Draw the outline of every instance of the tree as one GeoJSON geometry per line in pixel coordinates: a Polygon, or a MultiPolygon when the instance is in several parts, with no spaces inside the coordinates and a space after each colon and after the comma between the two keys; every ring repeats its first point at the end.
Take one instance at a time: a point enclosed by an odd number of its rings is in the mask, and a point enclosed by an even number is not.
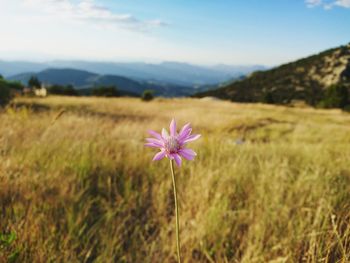
{"type": "Polygon", "coordinates": [[[348,88],[345,85],[339,84],[335,85],[333,85],[328,88],[325,93],[324,99],[321,102],[321,106],[327,108],[339,108],[343,109],[350,104],[348,88]]]}
{"type": "Polygon", "coordinates": [[[0,80],[0,106],[3,106],[7,104],[11,99],[11,94],[10,87],[6,81],[4,80],[0,80]]]}
{"type": "Polygon", "coordinates": [[[142,100],[145,101],[149,101],[153,100],[154,96],[153,94],[153,90],[145,90],[142,95],[142,100]]]}
{"type": "Polygon", "coordinates": [[[116,97],[120,96],[120,95],[116,87],[114,86],[102,86],[92,89],[92,92],[91,92],[93,96],[108,97],[116,97]]]}
{"type": "Polygon", "coordinates": [[[274,101],[274,100],[272,92],[268,91],[265,93],[264,92],[263,99],[263,103],[272,104],[276,103],[274,101]]]}
{"type": "Polygon", "coordinates": [[[2,75],[0,73],[0,80],[3,80],[4,79],[2,75]]]}
{"type": "Polygon", "coordinates": [[[64,94],[70,96],[78,96],[79,94],[77,90],[71,85],[67,85],[64,89],[64,94]]]}
{"type": "Polygon", "coordinates": [[[39,88],[41,87],[41,83],[37,77],[35,76],[31,76],[28,82],[28,86],[32,88],[39,88]]]}
{"type": "Polygon", "coordinates": [[[48,92],[51,94],[60,95],[74,96],[78,96],[79,95],[72,85],[63,86],[59,85],[54,85],[48,88],[48,92]]]}

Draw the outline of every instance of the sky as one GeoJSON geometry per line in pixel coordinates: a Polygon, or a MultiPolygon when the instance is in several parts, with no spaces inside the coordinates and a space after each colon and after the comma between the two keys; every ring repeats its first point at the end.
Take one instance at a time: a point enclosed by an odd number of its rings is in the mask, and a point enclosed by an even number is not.
{"type": "Polygon", "coordinates": [[[54,60],[121,61],[155,62],[174,61],[210,65],[219,64],[242,65],[259,64],[273,66],[298,59],[334,47],[350,43],[350,0],[0,0],[0,60],[19,60],[42,61],[54,60]]]}

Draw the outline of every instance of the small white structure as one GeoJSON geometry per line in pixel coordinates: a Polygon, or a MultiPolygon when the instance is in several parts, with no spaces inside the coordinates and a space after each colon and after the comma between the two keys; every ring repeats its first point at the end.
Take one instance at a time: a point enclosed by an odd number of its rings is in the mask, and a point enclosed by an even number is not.
{"type": "Polygon", "coordinates": [[[44,84],[42,84],[40,88],[34,88],[34,92],[35,96],[40,97],[47,97],[47,90],[44,84]]]}

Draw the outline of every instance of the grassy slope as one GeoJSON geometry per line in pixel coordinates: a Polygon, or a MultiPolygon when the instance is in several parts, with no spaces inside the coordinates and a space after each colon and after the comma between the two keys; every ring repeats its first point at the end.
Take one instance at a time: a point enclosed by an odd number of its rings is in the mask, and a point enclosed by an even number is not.
{"type": "Polygon", "coordinates": [[[350,46],[342,46],[340,47],[327,50],[318,54],[314,55],[264,71],[259,71],[252,74],[243,80],[234,82],[233,83],[221,88],[200,93],[193,95],[196,97],[212,96],[224,99],[228,99],[237,102],[260,102],[265,101],[266,94],[269,94],[274,102],[278,104],[289,103],[293,100],[303,100],[312,105],[316,105],[323,97],[323,91],[332,84],[325,84],[325,78],[330,79],[344,73],[343,82],[349,84],[350,74],[349,69],[345,69],[346,62],[340,61],[349,59],[350,51],[350,46]],[[344,62],[344,68],[341,67],[344,62]],[[341,70],[339,72],[339,65],[341,70]]]}
{"type": "Polygon", "coordinates": [[[148,128],[159,130],[168,123],[174,115],[180,124],[190,121],[203,138],[192,146],[199,154],[195,162],[187,162],[176,172],[179,179],[182,249],[185,262],[335,262],[350,260],[350,115],[342,112],[255,105],[239,105],[226,102],[207,102],[196,100],[157,100],[148,104],[135,99],[111,99],[50,97],[46,99],[20,99],[17,104],[33,104],[32,108],[24,107],[0,113],[0,228],[2,233],[15,231],[18,239],[5,248],[0,248],[0,263],[17,250],[21,262],[175,262],[175,239],[171,181],[167,161],[151,163],[153,151],[142,146],[148,128]],[[62,108],[66,112],[52,123],[62,108]],[[244,144],[236,145],[235,140],[244,139],[244,144]]]}

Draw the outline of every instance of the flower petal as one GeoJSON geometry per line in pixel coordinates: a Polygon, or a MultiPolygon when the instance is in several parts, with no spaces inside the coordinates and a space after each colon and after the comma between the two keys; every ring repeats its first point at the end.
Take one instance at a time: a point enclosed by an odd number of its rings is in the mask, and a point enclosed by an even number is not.
{"type": "Polygon", "coordinates": [[[156,144],[152,143],[148,143],[144,144],[145,147],[158,148],[162,148],[156,144]]]}
{"type": "Polygon", "coordinates": [[[183,148],[185,149],[181,149],[179,150],[179,154],[183,157],[188,160],[193,160],[197,154],[191,149],[189,149],[183,148]]]}
{"type": "Polygon", "coordinates": [[[152,136],[159,140],[163,140],[162,139],[161,133],[160,135],[158,132],[151,130],[149,130],[148,133],[152,136]]]}
{"type": "Polygon", "coordinates": [[[162,137],[165,141],[169,136],[169,134],[165,128],[163,128],[162,131],[162,137]]]}
{"type": "Polygon", "coordinates": [[[192,130],[191,128],[191,124],[189,123],[185,125],[184,125],[180,132],[179,131],[178,140],[182,140],[188,136],[189,136],[192,130]]]}
{"type": "Polygon", "coordinates": [[[170,124],[170,135],[172,136],[176,136],[176,122],[174,118],[173,118],[170,124]]]}
{"type": "Polygon", "coordinates": [[[178,167],[180,167],[182,163],[182,159],[181,159],[180,155],[176,154],[172,154],[173,158],[174,158],[175,162],[176,163],[178,167]]]}
{"type": "Polygon", "coordinates": [[[192,131],[191,127],[190,129],[187,130],[186,133],[182,134],[184,135],[180,137],[178,137],[178,141],[180,144],[184,144],[184,142],[190,135],[192,131]]]}
{"type": "Polygon", "coordinates": [[[166,152],[162,150],[162,151],[159,152],[154,156],[153,161],[157,161],[161,160],[165,157],[166,153],[166,152]]]}
{"type": "Polygon", "coordinates": [[[190,142],[194,141],[200,138],[202,136],[199,134],[195,134],[197,135],[192,135],[188,136],[185,140],[184,139],[182,143],[184,144],[190,142]]]}
{"type": "Polygon", "coordinates": [[[155,144],[159,146],[159,147],[163,147],[164,145],[163,141],[152,138],[146,138],[146,140],[147,142],[155,144]]]}

